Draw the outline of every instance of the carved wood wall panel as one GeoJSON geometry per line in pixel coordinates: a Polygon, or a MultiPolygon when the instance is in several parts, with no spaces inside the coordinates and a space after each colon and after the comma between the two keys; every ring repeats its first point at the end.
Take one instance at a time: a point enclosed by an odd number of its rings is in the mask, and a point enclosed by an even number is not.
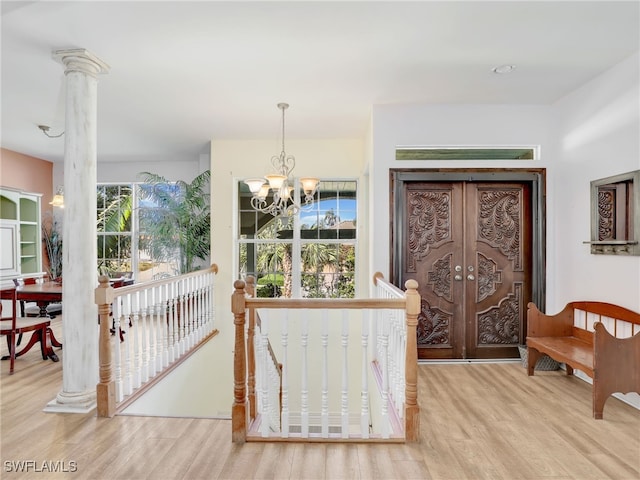
{"type": "Polygon", "coordinates": [[[480,313],[478,317],[478,336],[477,340],[479,345],[493,345],[498,344],[515,345],[519,344],[521,319],[523,310],[522,299],[522,283],[514,283],[514,293],[509,294],[508,296],[500,301],[498,305],[490,309],[486,312],[480,313]]]}
{"type": "Polygon", "coordinates": [[[422,299],[421,304],[421,311],[418,317],[417,336],[417,342],[418,346],[451,345],[451,326],[452,316],[437,308],[429,308],[429,303],[422,299]]]}
{"type": "Polygon", "coordinates": [[[452,254],[448,253],[442,258],[438,259],[433,263],[432,268],[433,269],[428,272],[426,281],[432,288],[434,293],[439,296],[445,298],[449,301],[452,301],[452,287],[451,283],[452,259],[452,254]]]}
{"type": "Polygon", "coordinates": [[[451,195],[447,192],[423,192],[409,191],[407,198],[407,205],[408,209],[407,220],[407,271],[416,272],[416,263],[428,254],[430,246],[450,237],[451,233],[451,220],[450,216],[451,204],[451,195]]]}
{"type": "Polygon", "coordinates": [[[478,252],[477,255],[478,273],[477,278],[477,301],[479,302],[489,297],[495,293],[497,288],[497,284],[502,283],[502,271],[498,270],[497,263],[493,260],[478,252]]]}
{"type": "Polygon", "coordinates": [[[522,257],[520,235],[522,220],[521,216],[522,206],[521,192],[517,190],[488,190],[480,193],[480,207],[478,219],[478,238],[487,241],[492,245],[498,248],[507,257],[515,261],[514,269],[522,269],[522,257]]]}
{"type": "Polygon", "coordinates": [[[614,224],[615,214],[615,191],[607,189],[600,188],[598,192],[598,241],[615,240],[615,228],[614,224]]]}

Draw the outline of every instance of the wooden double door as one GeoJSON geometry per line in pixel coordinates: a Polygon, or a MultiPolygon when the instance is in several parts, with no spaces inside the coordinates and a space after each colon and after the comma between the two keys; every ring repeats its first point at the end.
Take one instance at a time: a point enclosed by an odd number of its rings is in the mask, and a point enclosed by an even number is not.
{"type": "Polygon", "coordinates": [[[409,278],[419,282],[422,306],[418,327],[418,359],[460,359],[517,357],[517,345],[524,343],[526,335],[526,305],[532,298],[532,214],[530,182],[481,182],[459,181],[449,182],[410,181],[402,183],[400,216],[394,241],[399,242],[401,264],[396,270],[401,285],[409,278]]]}

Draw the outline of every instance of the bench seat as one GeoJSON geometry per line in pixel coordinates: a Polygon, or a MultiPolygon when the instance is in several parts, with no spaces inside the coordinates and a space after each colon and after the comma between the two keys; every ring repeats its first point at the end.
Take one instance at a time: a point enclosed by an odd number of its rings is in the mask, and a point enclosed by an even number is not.
{"type": "Polygon", "coordinates": [[[571,336],[566,337],[530,337],[527,341],[528,347],[535,348],[538,352],[546,354],[555,360],[561,363],[570,364],[574,367],[582,371],[593,379],[593,362],[594,356],[592,344],[579,338],[571,336]]]}
{"type": "Polygon", "coordinates": [[[527,339],[528,357],[527,372],[529,376],[534,375],[535,365],[540,356],[545,354],[557,361],[565,364],[567,375],[572,375],[574,368],[582,371],[593,380],[593,393],[592,397],[593,417],[600,420],[603,416],[604,405],[609,396],[617,392],[621,393],[640,392],[640,314],[616,305],[600,302],[583,301],[569,303],[562,311],[555,315],[546,315],[539,311],[533,302],[528,304],[527,319],[527,339]],[[625,338],[619,338],[616,334],[620,321],[626,331],[625,338]],[[613,330],[608,331],[603,322],[607,322],[613,330]],[[576,311],[581,312],[580,317],[576,316],[576,311]],[[588,326],[588,319],[594,323],[588,326]]]}

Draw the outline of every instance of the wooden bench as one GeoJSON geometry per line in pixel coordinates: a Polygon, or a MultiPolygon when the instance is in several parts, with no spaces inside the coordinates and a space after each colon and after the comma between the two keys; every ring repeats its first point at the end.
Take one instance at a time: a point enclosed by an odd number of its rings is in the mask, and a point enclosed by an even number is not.
{"type": "Polygon", "coordinates": [[[546,315],[540,312],[533,303],[528,303],[527,321],[528,375],[532,376],[537,361],[543,353],[566,365],[567,375],[572,375],[574,368],[580,370],[593,379],[593,417],[600,420],[603,416],[604,404],[610,395],[617,392],[624,393],[635,392],[640,393],[640,314],[617,305],[600,302],[581,301],[568,303],[562,311],[555,315],[546,315]]]}

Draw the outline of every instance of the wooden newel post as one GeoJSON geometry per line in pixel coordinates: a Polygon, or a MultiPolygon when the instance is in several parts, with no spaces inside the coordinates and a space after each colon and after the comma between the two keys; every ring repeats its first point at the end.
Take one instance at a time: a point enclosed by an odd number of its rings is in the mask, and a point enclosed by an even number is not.
{"type": "Polygon", "coordinates": [[[95,290],[95,302],[98,306],[98,310],[100,322],[99,345],[99,374],[100,380],[96,387],[97,403],[97,417],[113,417],[115,413],[116,402],[115,393],[115,383],[112,372],[110,320],[110,310],[114,295],[114,289],[110,286],[108,277],[103,275],[99,277],[99,285],[95,290]]]}
{"type": "MultiPolygon", "coordinates": [[[[248,394],[249,416],[251,420],[255,419],[256,415],[255,368],[255,354],[254,343],[256,319],[255,309],[249,309],[249,314],[247,334],[247,350],[248,394]]],[[[246,291],[249,296],[255,297],[255,276],[247,276],[246,281],[246,291]]]]}
{"type": "Polygon", "coordinates": [[[245,320],[245,282],[237,279],[234,283],[235,292],[231,295],[232,311],[234,315],[235,335],[234,362],[234,400],[232,408],[232,441],[235,443],[244,443],[246,439],[248,419],[246,384],[246,358],[244,332],[245,320]]]}
{"type": "Polygon", "coordinates": [[[420,295],[417,290],[419,284],[414,280],[409,280],[405,283],[406,293],[406,336],[407,340],[406,349],[405,376],[406,384],[405,389],[405,437],[407,442],[415,442],[419,441],[419,406],[417,400],[417,330],[418,318],[421,308],[421,300],[420,295]]]}

